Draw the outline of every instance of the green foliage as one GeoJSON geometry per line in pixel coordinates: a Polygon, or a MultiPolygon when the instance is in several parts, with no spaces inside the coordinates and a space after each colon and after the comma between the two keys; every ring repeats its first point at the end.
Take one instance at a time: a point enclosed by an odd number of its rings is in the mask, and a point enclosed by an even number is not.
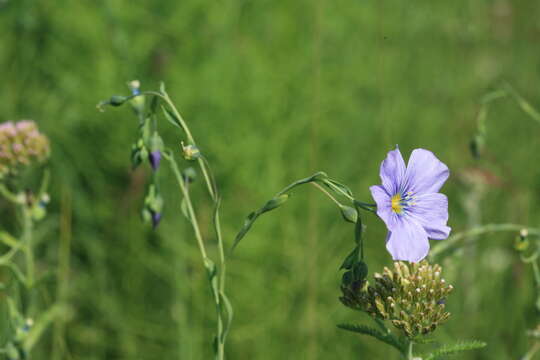
{"type": "Polygon", "coordinates": [[[407,350],[407,343],[401,339],[389,332],[384,333],[374,328],[365,325],[359,324],[340,324],[336,326],[341,329],[373,337],[380,341],[389,345],[393,347],[403,354],[405,354],[407,350]]]}
{"type": "Polygon", "coordinates": [[[423,356],[422,358],[426,360],[436,360],[445,358],[448,356],[452,356],[464,351],[476,350],[483,348],[487,345],[485,342],[477,341],[463,341],[450,345],[445,345],[439,348],[433,352],[429,354],[423,356]]]}
{"type": "MultiPolygon", "coordinates": [[[[94,110],[96,102],[112,94],[126,94],[125,82],[140,78],[143,90],[154,88],[163,80],[199,139],[197,144],[214,166],[222,194],[223,240],[230,247],[245,215],[285,183],[322,169],[346,183],[359,199],[369,200],[368,186],[378,183],[379,160],[398,143],[405,154],[417,146],[431,150],[449,165],[452,175],[442,191],[449,197],[450,225],[456,234],[468,229],[476,217],[484,224],[516,223],[537,228],[540,220],[540,167],[535,165],[540,149],[538,126],[510,97],[491,102],[482,156],[478,161],[469,156],[466,147],[478,128],[476,120],[483,96],[500,89],[499,78],[507,81],[536,109],[540,108],[537,37],[540,2],[528,0],[457,1],[249,1],[205,2],[197,0],[142,2],[123,0],[101,1],[2,0],[0,6],[1,120],[34,119],[51,139],[51,202],[36,252],[39,267],[60,262],[60,222],[64,239],[72,237],[68,267],[57,270],[67,282],[65,297],[74,308],[72,318],[55,322],[55,329],[35,345],[33,356],[35,360],[168,359],[209,359],[213,355],[209,340],[214,331],[214,305],[189,224],[182,215],[175,176],[166,168],[160,177],[165,216],[156,232],[140,222],[140,211],[150,173],[145,165],[130,170],[130,147],[137,135],[138,120],[127,109],[109,108],[104,114],[94,110]],[[466,199],[474,199],[465,178],[474,169],[485,175],[484,195],[475,218],[468,212],[466,199]]],[[[351,231],[336,215],[335,208],[314,191],[299,191],[279,211],[258,222],[229,262],[228,294],[236,309],[227,356],[231,359],[397,358],[387,345],[373,341],[353,341],[334,325],[351,321],[351,311],[338,304],[339,267],[351,248],[351,231]]],[[[456,337],[485,339],[490,346],[482,351],[461,353],[460,360],[504,360],[522,357],[529,345],[524,334],[537,323],[533,274],[529,266],[521,264],[511,244],[519,229],[469,234],[453,245],[442,263],[457,290],[448,306],[454,317],[435,334],[441,343],[456,337]]],[[[373,270],[389,264],[390,258],[384,248],[386,229],[374,216],[363,216],[365,253],[373,270]]],[[[178,129],[163,120],[163,139],[177,150],[178,129]]],[[[197,214],[206,226],[213,220],[213,203],[202,201],[197,214]]],[[[56,281],[48,278],[41,293],[48,299],[55,297],[56,281]]],[[[13,227],[6,204],[0,203],[0,211],[8,227],[13,227]]],[[[209,252],[215,257],[217,249],[214,232],[209,230],[209,252]]],[[[204,199],[202,187],[193,186],[193,196],[204,199]]],[[[432,250],[446,242],[431,240],[432,250]]],[[[0,324],[5,324],[5,311],[0,311],[0,324]]],[[[11,270],[2,268],[2,276],[9,276],[11,270]]]]}

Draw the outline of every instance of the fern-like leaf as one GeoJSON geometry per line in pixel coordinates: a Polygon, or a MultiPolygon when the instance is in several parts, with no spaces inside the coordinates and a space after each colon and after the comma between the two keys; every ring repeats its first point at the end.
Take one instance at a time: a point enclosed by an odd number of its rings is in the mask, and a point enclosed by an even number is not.
{"type": "Polygon", "coordinates": [[[391,333],[384,333],[374,328],[365,325],[359,324],[338,324],[337,327],[341,329],[373,337],[380,341],[392,346],[396,348],[400,352],[404,354],[406,351],[406,345],[401,340],[391,333]]]}
{"type": "Polygon", "coordinates": [[[485,347],[487,344],[484,342],[474,340],[472,341],[461,341],[455,344],[449,345],[444,345],[430,354],[424,356],[423,358],[426,360],[435,360],[443,358],[445,356],[453,355],[459,352],[479,349],[485,347]]]}

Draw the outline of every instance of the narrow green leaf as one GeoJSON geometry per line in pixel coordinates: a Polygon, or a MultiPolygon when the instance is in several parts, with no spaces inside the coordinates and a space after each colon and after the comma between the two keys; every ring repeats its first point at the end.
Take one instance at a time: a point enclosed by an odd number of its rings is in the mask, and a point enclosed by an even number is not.
{"type": "Polygon", "coordinates": [[[344,194],[345,194],[349,195],[352,199],[353,195],[353,194],[351,190],[347,186],[332,179],[327,179],[322,182],[327,186],[327,187],[337,194],[340,195],[344,196],[344,194]]]}
{"type": "Polygon", "coordinates": [[[260,212],[256,211],[251,213],[250,213],[246,218],[242,227],[238,234],[236,236],[232,248],[233,251],[235,248],[238,244],[251,228],[253,224],[260,214],[260,212]]]}
{"type": "Polygon", "coordinates": [[[62,315],[66,313],[67,309],[60,305],[54,305],[43,313],[37,320],[31,328],[29,332],[24,341],[24,349],[29,352],[33,347],[39,340],[43,334],[46,329],[50,326],[55,319],[62,315]]]}
{"type": "Polygon", "coordinates": [[[373,337],[382,342],[392,346],[402,353],[406,352],[405,345],[394,335],[390,333],[384,334],[378,330],[374,328],[365,325],[359,324],[338,324],[337,327],[344,330],[354,332],[356,333],[373,337]]]}
{"type": "Polygon", "coordinates": [[[182,198],[181,203],[181,209],[182,213],[186,218],[189,221],[191,221],[190,218],[187,203],[188,202],[184,199],[186,198],[182,198]]]}
{"type": "Polygon", "coordinates": [[[284,194],[279,196],[268,201],[260,210],[260,214],[273,210],[279,207],[283,204],[288,200],[289,196],[288,194],[284,194]]]}
{"type": "Polygon", "coordinates": [[[340,267],[340,271],[341,269],[345,269],[347,270],[351,269],[354,264],[358,259],[359,248],[357,247],[355,247],[351,253],[347,256],[340,267]]]}
{"type": "Polygon", "coordinates": [[[487,345],[485,342],[474,340],[470,341],[461,341],[455,344],[449,345],[444,345],[433,352],[422,357],[426,360],[435,360],[440,359],[446,356],[453,355],[459,352],[479,349],[484,347],[487,345]]]}
{"type": "Polygon", "coordinates": [[[12,248],[15,247],[17,247],[19,243],[15,237],[4,231],[1,231],[0,234],[0,241],[12,248]]]}
{"type": "Polygon", "coordinates": [[[166,107],[162,105],[161,107],[164,115],[167,121],[171,123],[173,125],[184,131],[185,131],[182,126],[181,122],[179,120],[172,111],[171,111],[166,107]]]}

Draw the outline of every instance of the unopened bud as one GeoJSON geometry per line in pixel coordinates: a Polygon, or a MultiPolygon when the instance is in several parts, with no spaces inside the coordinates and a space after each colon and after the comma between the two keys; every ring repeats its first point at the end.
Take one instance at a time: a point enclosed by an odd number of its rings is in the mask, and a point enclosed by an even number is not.
{"type": "Polygon", "coordinates": [[[183,155],[186,160],[194,160],[200,158],[201,156],[200,150],[194,145],[190,144],[186,146],[185,147],[183,143],[181,143],[182,151],[183,151],[183,155]]]}

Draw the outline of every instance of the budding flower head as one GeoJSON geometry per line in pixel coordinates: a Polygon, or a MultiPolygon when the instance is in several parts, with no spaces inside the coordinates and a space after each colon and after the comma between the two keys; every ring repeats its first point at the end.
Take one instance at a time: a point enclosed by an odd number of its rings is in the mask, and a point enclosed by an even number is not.
{"type": "Polygon", "coordinates": [[[385,268],[382,274],[374,273],[374,283],[355,290],[350,287],[342,286],[343,295],[340,299],[346,306],[363,311],[378,319],[391,321],[393,325],[410,338],[414,338],[419,335],[425,335],[435,330],[437,326],[447,320],[450,315],[445,309],[445,302],[453,287],[441,281],[435,281],[442,270],[439,265],[430,265],[426,260],[419,263],[395,262],[392,270],[385,268]]]}
{"type": "Polygon", "coordinates": [[[183,142],[182,141],[181,146],[183,153],[183,155],[186,160],[194,160],[200,158],[201,156],[200,150],[194,145],[190,144],[186,146],[185,147],[183,142]]]}
{"type": "Polygon", "coordinates": [[[10,174],[12,175],[17,173],[20,167],[42,162],[48,158],[50,153],[49,141],[47,137],[39,132],[38,128],[34,121],[28,120],[23,120],[16,123],[9,121],[0,124],[0,178],[10,174]]]}

